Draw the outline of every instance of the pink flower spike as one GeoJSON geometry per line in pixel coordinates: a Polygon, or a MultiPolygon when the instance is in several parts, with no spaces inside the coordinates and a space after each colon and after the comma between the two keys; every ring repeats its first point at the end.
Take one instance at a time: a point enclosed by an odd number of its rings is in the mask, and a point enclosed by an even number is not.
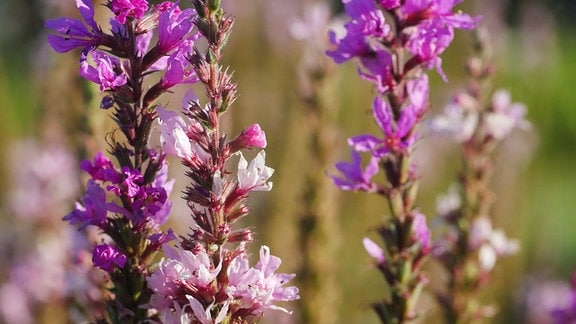
{"type": "Polygon", "coordinates": [[[161,129],[160,142],[161,140],[162,149],[168,154],[176,156],[183,159],[191,157],[193,154],[191,143],[186,133],[187,126],[183,118],[178,115],[178,113],[164,109],[162,106],[157,106],[158,120],[161,129]]]}

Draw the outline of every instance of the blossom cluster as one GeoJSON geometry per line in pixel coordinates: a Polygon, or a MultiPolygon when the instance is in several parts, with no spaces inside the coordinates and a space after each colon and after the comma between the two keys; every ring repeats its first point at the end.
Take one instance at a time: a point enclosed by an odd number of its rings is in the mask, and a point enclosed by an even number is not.
{"type": "Polygon", "coordinates": [[[418,177],[411,159],[417,137],[417,127],[428,110],[429,82],[426,69],[434,69],[446,80],[440,56],[454,39],[454,29],[474,29],[480,20],[460,12],[454,12],[454,6],[462,1],[427,0],[423,1],[373,0],[343,0],[345,11],[351,20],[345,24],[343,33],[331,32],[329,36],[334,48],[325,53],[337,63],[342,63],[354,58],[360,62],[358,72],[360,77],[373,83],[377,93],[372,105],[372,116],[382,135],[362,134],[348,138],[348,144],[352,149],[352,162],[338,162],[335,166],[341,175],[332,176],[333,182],[342,190],[362,191],[382,195],[388,200],[391,216],[377,231],[384,243],[383,248],[368,238],[364,239],[364,245],[369,254],[373,256],[389,287],[390,295],[373,306],[383,322],[401,322],[414,319],[416,315],[415,304],[427,280],[420,270],[425,259],[431,252],[430,231],[426,224],[426,218],[415,206],[418,177]],[[382,182],[373,179],[381,170],[386,180],[382,182]],[[364,167],[363,156],[367,152],[369,161],[364,167]]]}
{"type": "Polygon", "coordinates": [[[280,264],[280,258],[271,256],[267,247],[261,247],[261,261],[253,268],[249,268],[246,244],[253,240],[253,233],[247,228],[232,228],[235,223],[250,212],[245,202],[250,192],[271,190],[272,183],[268,181],[274,170],[264,165],[265,153],[261,150],[249,164],[241,151],[255,148],[262,149],[267,145],[265,135],[258,124],[252,124],[230,141],[220,129],[220,116],[228,110],[237,97],[237,88],[228,69],[221,68],[222,50],[230,34],[233,21],[220,7],[219,1],[192,0],[192,8],[181,8],[179,2],[165,1],[151,7],[146,0],[110,0],[105,5],[112,13],[109,32],[104,32],[94,19],[94,8],[90,0],[75,0],[84,21],[71,18],[48,20],[45,26],[56,31],[47,41],[58,53],[80,48],[80,75],[97,84],[104,95],[99,107],[114,110],[112,116],[125,140],[117,141],[113,133],[108,137],[109,149],[117,164],[100,152],[91,160],[82,161],[81,167],[90,177],[86,185],[86,193],[64,219],[84,231],[88,226],[97,228],[107,236],[93,246],[92,264],[110,274],[114,296],[109,302],[106,318],[114,322],[125,321],[143,322],[161,320],[169,322],[194,321],[206,323],[257,318],[267,309],[284,309],[274,305],[275,301],[298,299],[298,290],[294,287],[281,287],[294,276],[274,273],[280,264]],[[168,219],[172,204],[169,198],[174,182],[167,179],[167,155],[178,157],[186,168],[190,183],[184,193],[194,223],[188,236],[182,235],[176,250],[165,244],[177,239],[172,230],[163,231],[161,227],[168,219]],[[175,86],[200,82],[205,88],[209,102],[203,107],[192,89],[186,94],[181,114],[169,110],[158,100],[175,86]],[[152,127],[160,127],[161,148],[149,148],[152,127]],[[154,255],[163,249],[165,257],[156,268],[154,255]],[[228,170],[229,160],[238,156],[238,165],[235,171],[228,170]],[[203,47],[195,46],[201,38],[203,47]],[[201,280],[187,280],[197,275],[201,280]]]}

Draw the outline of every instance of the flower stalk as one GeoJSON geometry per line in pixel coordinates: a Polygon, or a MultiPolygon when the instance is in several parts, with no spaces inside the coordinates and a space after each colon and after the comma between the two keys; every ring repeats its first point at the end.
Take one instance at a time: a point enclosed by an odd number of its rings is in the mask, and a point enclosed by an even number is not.
{"type": "Polygon", "coordinates": [[[418,318],[416,305],[427,280],[422,271],[422,266],[431,251],[430,232],[426,224],[426,217],[417,209],[416,200],[418,185],[418,177],[412,161],[414,146],[417,136],[416,128],[429,107],[428,96],[429,88],[428,79],[425,69],[435,68],[445,80],[439,55],[448,47],[453,38],[454,28],[469,29],[476,27],[478,20],[462,13],[452,13],[452,6],[438,1],[404,1],[344,0],[345,11],[353,19],[345,25],[346,35],[340,38],[333,31],[330,36],[336,48],[326,53],[338,64],[357,57],[362,65],[359,71],[361,77],[374,83],[377,93],[372,106],[373,117],[383,136],[379,137],[369,134],[360,135],[349,138],[348,143],[352,148],[352,163],[340,162],[335,165],[342,176],[332,176],[335,185],[344,190],[355,190],[380,195],[388,201],[390,215],[378,228],[378,233],[383,243],[383,248],[368,238],[363,241],[365,248],[375,260],[387,283],[388,292],[382,300],[372,305],[383,323],[404,323],[418,318]],[[379,182],[372,179],[380,171],[383,175],[383,181],[379,182]],[[370,156],[365,168],[362,162],[362,153],[370,156]]]}
{"type": "Polygon", "coordinates": [[[462,160],[462,168],[457,188],[445,198],[439,201],[438,211],[440,217],[448,227],[447,233],[436,242],[435,256],[445,268],[448,274],[446,290],[437,294],[437,299],[443,310],[445,323],[463,323],[492,317],[495,313],[494,307],[482,304],[478,299],[478,293],[488,282],[497,258],[515,253],[518,249],[518,243],[514,240],[509,240],[502,231],[493,229],[491,218],[494,194],[491,184],[496,153],[500,143],[507,137],[514,128],[528,128],[528,123],[524,120],[525,108],[522,104],[511,103],[509,94],[503,90],[495,92],[489,103],[490,81],[495,71],[491,63],[486,34],[480,30],[475,33],[474,50],[466,65],[470,80],[468,87],[455,95],[443,114],[433,120],[432,125],[438,131],[448,131],[460,145],[462,160]]]}

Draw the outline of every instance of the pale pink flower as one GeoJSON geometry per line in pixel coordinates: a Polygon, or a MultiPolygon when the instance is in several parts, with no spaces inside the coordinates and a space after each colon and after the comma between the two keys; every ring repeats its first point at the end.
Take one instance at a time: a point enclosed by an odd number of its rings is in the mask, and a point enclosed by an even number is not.
{"type": "Polygon", "coordinates": [[[486,130],[489,135],[491,135],[498,140],[503,140],[514,128],[527,129],[531,126],[524,118],[526,113],[526,106],[521,103],[513,103],[509,92],[504,90],[500,90],[495,92],[492,99],[491,112],[486,115],[485,118],[486,130]]]}
{"type": "Polygon", "coordinates": [[[228,269],[229,283],[228,292],[232,298],[238,300],[239,308],[249,310],[252,315],[260,315],[267,309],[284,311],[290,313],[287,309],[273,304],[278,301],[288,301],[298,299],[298,288],[293,286],[287,287],[282,286],[295,277],[295,274],[274,273],[279,267],[281,263],[280,258],[270,255],[270,249],[266,246],[262,246],[260,250],[260,260],[253,269],[249,267],[248,257],[244,252],[232,260],[228,269]]]}
{"type": "Polygon", "coordinates": [[[161,132],[160,139],[163,151],[168,154],[176,156],[183,159],[190,158],[193,154],[191,143],[186,133],[187,125],[183,118],[175,112],[164,109],[161,105],[157,107],[158,118],[158,122],[161,128],[161,132]]]}
{"type": "Polygon", "coordinates": [[[261,150],[249,164],[240,151],[238,154],[240,157],[238,165],[237,180],[238,178],[238,188],[243,191],[270,191],[272,188],[272,182],[267,182],[274,172],[272,168],[265,166],[265,151],[261,150]]]}

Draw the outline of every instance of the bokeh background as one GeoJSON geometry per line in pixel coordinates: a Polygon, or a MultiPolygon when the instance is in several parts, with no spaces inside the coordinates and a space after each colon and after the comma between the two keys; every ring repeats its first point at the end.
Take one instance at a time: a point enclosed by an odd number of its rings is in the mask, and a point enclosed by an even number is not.
{"type": "MultiPolygon", "coordinates": [[[[282,272],[297,272],[310,261],[328,280],[319,282],[323,296],[314,308],[323,309],[333,323],[377,323],[377,318],[368,307],[383,291],[383,282],[359,242],[386,216],[387,205],[378,198],[349,192],[339,193],[325,183],[335,161],[348,158],[346,137],[374,128],[369,116],[372,86],[357,77],[353,62],[337,67],[321,55],[325,47],[324,33],[301,33],[302,20],[310,19],[323,29],[323,15],[312,15],[312,5],[322,0],[223,0],[225,6],[236,18],[235,30],[225,53],[225,60],[235,72],[241,95],[226,120],[231,134],[251,123],[259,122],[268,134],[267,164],[276,169],[273,191],[253,196],[254,215],[248,219],[257,233],[258,243],[270,245],[273,254],[283,257],[282,272]],[[322,216],[322,231],[309,233],[302,216],[312,209],[322,216]],[[310,93],[320,93],[323,109],[319,114],[311,109],[310,93]],[[316,84],[305,77],[321,66],[322,82],[316,84]],[[319,236],[303,245],[303,235],[319,236]]],[[[81,253],[76,231],[60,221],[83,191],[77,165],[80,160],[105,148],[104,135],[112,129],[106,113],[98,109],[100,92],[78,77],[77,53],[57,55],[47,46],[43,20],[64,16],[77,16],[73,0],[0,0],[0,234],[0,323],[60,323],[81,321],[81,311],[70,311],[75,299],[86,302],[99,297],[96,290],[88,298],[81,292],[90,287],[73,267],[90,259],[81,253]]],[[[494,183],[496,202],[493,218],[496,224],[522,243],[521,253],[501,260],[484,297],[501,308],[493,323],[547,323],[546,306],[562,303],[571,273],[576,271],[576,57],[576,2],[569,0],[466,0],[460,7],[468,13],[483,16],[483,25],[491,35],[496,76],[494,85],[509,90],[514,100],[526,103],[532,130],[516,132],[501,148],[494,183]]],[[[422,181],[418,203],[422,212],[434,218],[436,197],[447,190],[457,174],[459,163],[456,148],[444,139],[425,134],[418,143],[418,163],[422,181]]],[[[432,73],[432,116],[443,108],[452,92],[465,85],[464,61],[471,43],[471,33],[457,31],[454,44],[443,56],[443,66],[450,82],[444,83],[432,73]]],[[[189,225],[185,207],[176,205],[171,226],[183,234],[189,225]]],[[[300,322],[300,306],[293,303],[294,317],[269,315],[270,322],[300,322]]],[[[436,321],[431,298],[425,298],[421,310],[429,316],[425,322],[436,321]]],[[[171,173],[183,187],[185,179],[175,160],[171,173]]],[[[327,1],[335,20],[342,7],[337,0],[327,1]]],[[[440,280],[441,276],[433,265],[428,270],[431,277],[440,280]]]]}

